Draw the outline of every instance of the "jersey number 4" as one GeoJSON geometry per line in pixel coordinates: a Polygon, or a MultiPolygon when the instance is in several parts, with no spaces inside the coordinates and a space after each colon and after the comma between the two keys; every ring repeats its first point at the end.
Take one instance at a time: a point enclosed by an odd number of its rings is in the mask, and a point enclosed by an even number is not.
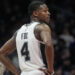
{"type": "Polygon", "coordinates": [[[25,56],[25,61],[29,61],[30,59],[28,48],[28,42],[25,42],[23,45],[22,50],[21,48],[21,52],[22,56],[25,56]]]}

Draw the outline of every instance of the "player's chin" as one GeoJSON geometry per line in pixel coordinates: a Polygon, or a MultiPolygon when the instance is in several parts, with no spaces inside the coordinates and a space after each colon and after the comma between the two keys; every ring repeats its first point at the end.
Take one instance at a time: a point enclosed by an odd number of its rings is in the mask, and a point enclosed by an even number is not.
{"type": "Polygon", "coordinates": [[[50,19],[46,19],[46,23],[49,24],[50,23],[50,19]]]}

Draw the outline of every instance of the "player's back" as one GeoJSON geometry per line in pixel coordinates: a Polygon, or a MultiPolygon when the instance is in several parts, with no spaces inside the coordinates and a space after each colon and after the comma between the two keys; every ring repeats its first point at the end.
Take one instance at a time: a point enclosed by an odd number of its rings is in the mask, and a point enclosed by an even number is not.
{"type": "Polygon", "coordinates": [[[24,25],[20,28],[17,34],[16,39],[16,43],[18,55],[19,61],[19,65],[21,69],[21,70],[25,71],[29,71],[34,70],[38,68],[44,68],[45,65],[44,64],[42,58],[40,47],[40,41],[39,41],[35,38],[34,31],[36,25],[40,23],[37,22],[33,22],[28,25],[29,26],[24,25]]]}

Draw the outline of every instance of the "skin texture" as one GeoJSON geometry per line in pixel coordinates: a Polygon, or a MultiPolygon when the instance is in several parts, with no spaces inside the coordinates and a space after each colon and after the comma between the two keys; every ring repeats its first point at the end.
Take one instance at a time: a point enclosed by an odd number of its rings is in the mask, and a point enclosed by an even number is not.
{"type": "MultiPolygon", "coordinates": [[[[45,46],[45,51],[48,65],[48,69],[51,73],[52,72],[54,71],[53,67],[54,61],[54,51],[52,43],[51,34],[51,29],[49,28],[47,24],[49,23],[50,21],[49,22],[50,18],[50,14],[48,8],[44,3],[43,5],[41,5],[39,9],[35,11],[33,11],[33,14],[31,16],[31,20],[34,21],[38,21],[41,23],[35,27],[34,33],[36,38],[41,41],[44,42],[45,46]],[[44,23],[42,22],[46,22],[44,23]],[[47,23],[46,25],[45,23],[46,23],[47,23]]],[[[15,33],[12,38],[11,38],[1,47],[0,52],[0,61],[2,61],[5,66],[13,73],[15,74],[13,75],[19,75],[19,72],[16,68],[11,62],[7,56],[13,52],[16,48],[16,43],[15,39],[16,37],[16,33],[15,33]]],[[[44,70],[43,70],[46,74],[48,72],[44,70]]],[[[51,75],[53,74],[49,74],[47,75],[51,75]]]]}

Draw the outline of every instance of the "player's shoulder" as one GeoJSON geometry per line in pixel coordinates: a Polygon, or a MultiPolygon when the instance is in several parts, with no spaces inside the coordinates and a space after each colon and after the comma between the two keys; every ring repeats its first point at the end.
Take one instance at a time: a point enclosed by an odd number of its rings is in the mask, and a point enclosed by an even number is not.
{"type": "Polygon", "coordinates": [[[26,24],[23,24],[20,28],[15,31],[14,36],[16,36],[20,30],[26,26],[26,24]]]}
{"type": "Polygon", "coordinates": [[[10,39],[10,40],[14,40],[12,41],[16,40],[16,37],[21,27],[19,29],[15,31],[10,39]]]}
{"type": "Polygon", "coordinates": [[[26,24],[24,24],[17,30],[16,31],[14,34],[15,35],[17,35],[19,31],[23,28],[25,28],[26,24]]]}
{"type": "Polygon", "coordinates": [[[15,32],[12,37],[13,38],[15,39],[17,35],[18,31],[19,30],[15,31],[15,32]]]}
{"type": "Polygon", "coordinates": [[[51,29],[50,28],[47,24],[43,23],[39,23],[41,24],[36,25],[35,30],[39,30],[40,31],[44,30],[45,31],[49,31],[50,33],[51,29]]]}

